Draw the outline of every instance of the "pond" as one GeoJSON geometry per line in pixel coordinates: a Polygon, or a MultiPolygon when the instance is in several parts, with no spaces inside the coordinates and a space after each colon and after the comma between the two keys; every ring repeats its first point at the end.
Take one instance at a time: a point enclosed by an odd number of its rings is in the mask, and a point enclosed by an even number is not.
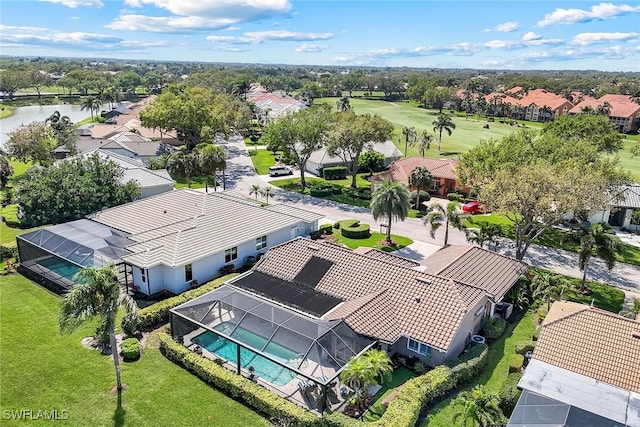
{"type": "Polygon", "coordinates": [[[8,133],[19,127],[20,125],[29,123],[33,121],[44,121],[56,111],[59,111],[62,116],[68,116],[73,123],[78,122],[90,116],[90,111],[81,111],[81,105],[65,104],[61,105],[28,106],[16,108],[11,116],[6,118],[0,119],[0,146],[4,146],[8,138],[8,133]]]}

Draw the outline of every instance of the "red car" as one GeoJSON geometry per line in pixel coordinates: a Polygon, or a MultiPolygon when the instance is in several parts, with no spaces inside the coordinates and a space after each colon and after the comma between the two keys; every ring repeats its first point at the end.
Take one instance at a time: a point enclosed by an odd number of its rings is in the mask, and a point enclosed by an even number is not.
{"type": "Polygon", "coordinates": [[[482,206],[480,202],[474,201],[470,202],[469,202],[462,205],[462,211],[469,214],[479,214],[483,212],[482,206]]]}

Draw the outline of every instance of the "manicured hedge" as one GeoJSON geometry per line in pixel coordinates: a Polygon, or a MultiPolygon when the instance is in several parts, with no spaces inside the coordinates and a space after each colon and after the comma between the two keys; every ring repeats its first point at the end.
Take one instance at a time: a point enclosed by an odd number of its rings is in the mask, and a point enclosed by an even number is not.
{"type": "Polygon", "coordinates": [[[492,318],[488,318],[484,320],[482,328],[484,332],[484,336],[489,339],[497,339],[504,333],[506,326],[506,322],[503,318],[497,317],[492,318]]]}
{"type": "Polygon", "coordinates": [[[122,341],[121,346],[121,353],[123,360],[129,362],[138,360],[140,357],[140,345],[139,341],[135,338],[129,338],[122,341]]]}
{"type": "Polygon", "coordinates": [[[329,180],[333,180],[342,179],[346,178],[347,174],[347,168],[344,166],[338,166],[334,167],[329,167],[323,168],[322,172],[324,179],[329,180]]]}
{"type": "Polygon", "coordinates": [[[319,227],[319,231],[323,234],[332,234],[333,232],[333,225],[330,223],[326,223],[328,224],[324,224],[319,227]]]}
{"type": "Polygon", "coordinates": [[[333,188],[329,186],[314,186],[310,188],[310,195],[314,197],[327,197],[333,195],[333,188]]]}
{"type": "Polygon", "coordinates": [[[277,395],[263,387],[217,364],[213,361],[192,352],[182,345],[174,341],[171,336],[165,333],[159,333],[160,348],[166,358],[182,366],[206,383],[213,386],[235,399],[242,402],[259,413],[280,421],[285,425],[293,425],[305,427],[319,427],[323,425],[322,420],[312,413],[277,395]]]}
{"type": "Polygon", "coordinates": [[[519,373],[512,373],[508,375],[506,380],[502,385],[499,395],[500,397],[500,401],[499,405],[505,415],[508,416],[512,413],[517,403],[521,393],[517,386],[518,383],[522,375],[519,373]]]}
{"type": "Polygon", "coordinates": [[[0,245],[0,260],[3,260],[12,258],[16,258],[18,257],[18,253],[17,246],[14,244],[4,244],[0,245]]]}
{"type": "Polygon", "coordinates": [[[509,368],[509,373],[520,373],[524,362],[524,356],[521,354],[512,354],[511,357],[509,368]]]}
{"type": "Polygon", "coordinates": [[[353,219],[349,219],[340,221],[340,228],[342,236],[346,238],[355,239],[365,239],[370,237],[370,226],[367,224],[361,224],[359,220],[353,219]]]}
{"type": "Polygon", "coordinates": [[[234,273],[218,278],[199,287],[185,292],[181,294],[158,302],[143,308],[139,310],[139,319],[138,328],[141,330],[152,328],[169,321],[169,310],[219,287],[225,282],[238,275],[234,273]]]}
{"type": "Polygon", "coordinates": [[[533,351],[535,347],[536,343],[533,341],[517,341],[515,345],[515,352],[518,354],[523,355],[529,351],[533,351]]]}

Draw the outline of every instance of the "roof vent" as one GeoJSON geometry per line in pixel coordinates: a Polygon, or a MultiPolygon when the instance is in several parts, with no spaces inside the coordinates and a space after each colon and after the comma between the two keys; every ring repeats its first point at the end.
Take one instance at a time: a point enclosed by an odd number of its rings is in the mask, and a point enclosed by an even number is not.
{"type": "Polygon", "coordinates": [[[416,297],[415,299],[416,303],[420,303],[421,302],[421,298],[420,297],[416,297]]]}
{"type": "Polygon", "coordinates": [[[424,277],[417,277],[416,280],[418,280],[418,281],[429,285],[433,283],[428,279],[424,277]]]}
{"type": "Polygon", "coordinates": [[[316,251],[318,251],[321,249],[318,246],[314,245],[307,245],[308,249],[316,251]]]}

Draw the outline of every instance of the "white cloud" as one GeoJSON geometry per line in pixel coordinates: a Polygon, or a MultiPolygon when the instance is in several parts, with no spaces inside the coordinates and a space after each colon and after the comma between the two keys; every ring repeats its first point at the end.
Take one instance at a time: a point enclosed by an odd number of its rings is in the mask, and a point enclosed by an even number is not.
{"type": "Polygon", "coordinates": [[[519,27],[518,23],[515,21],[510,21],[500,24],[496,25],[493,30],[497,32],[512,32],[518,29],[519,27]]]}
{"type": "Polygon", "coordinates": [[[81,19],[77,16],[71,16],[70,19],[73,20],[78,20],[81,19]]]}
{"type": "Polygon", "coordinates": [[[201,0],[197,1],[183,0],[125,0],[126,5],[135,8],[151,5],[169,12],[173,15],[161,17],[124,13],[106,27],[122,30],[159,32],[183,32],[195,30],[205,30],[218,29],[235,24],[253,21],[266,18],[285,15],[291,11],[291,5],[289,0],[201,0]]]}
{"type": "Polygon", "coordinates": [[[229,31],[237,31],[241,29],[240,27],[234,26],[230,26],[224,30],[229,31]]]}
{"type": "Polygon", "coordinates": [[[638,33],[633,32],[631,33],[624,33],[617,32],[613,33],[582,33],[575,36],[574,37],[571,43],[575,45],[584,46],[599,43],[614,41],[621,41],[633,39],[638,37],[638,33]]]}
{"type": "Polygon", "coordinates": [[[320,52],[321,52],[327,49],[329,47],[326,45],[322,45],[306,43],[304,43],[299,46],[295,48],[295,52],[315,53],[320,52]]]}
{"type": "Polygon", "coordinates": [[[550,13],[545,15],[544,19],[540,21],[535,25],[538,27],[545,27],[553,25],[564,24],[568,25],[596,20],[604,20],[613,18],[630,13],[640,13],[640,6],[620,5],[616,5],[609,3],[600,3],[600,4],[592,6],[590,10],[576,9],[563,9],[559,8],[550,13]]]}
{"type": "Polygon", "coordinates": [[[51,3],[58,4],[71,8],[86,7],[103,7],[104,3],[100,0],[38,0],[41,2],[47,2],[51,3]]]}
{"type": "Polygon", "coordinates": [[[533,32],[527,32],[522,38],[523,41],[528,41],[537,40],[541,38],[541,36],[533,32]]]}
{"type": "Polygon", "coordinates": [[[326,40],[334,37],[334,33],[308,33],[285,31],[280,31],[247,32],[240,36],[209,36],[205,38],[209,41],[232,44],[260,44],[267,41],[307,41],[326,40]]]}

